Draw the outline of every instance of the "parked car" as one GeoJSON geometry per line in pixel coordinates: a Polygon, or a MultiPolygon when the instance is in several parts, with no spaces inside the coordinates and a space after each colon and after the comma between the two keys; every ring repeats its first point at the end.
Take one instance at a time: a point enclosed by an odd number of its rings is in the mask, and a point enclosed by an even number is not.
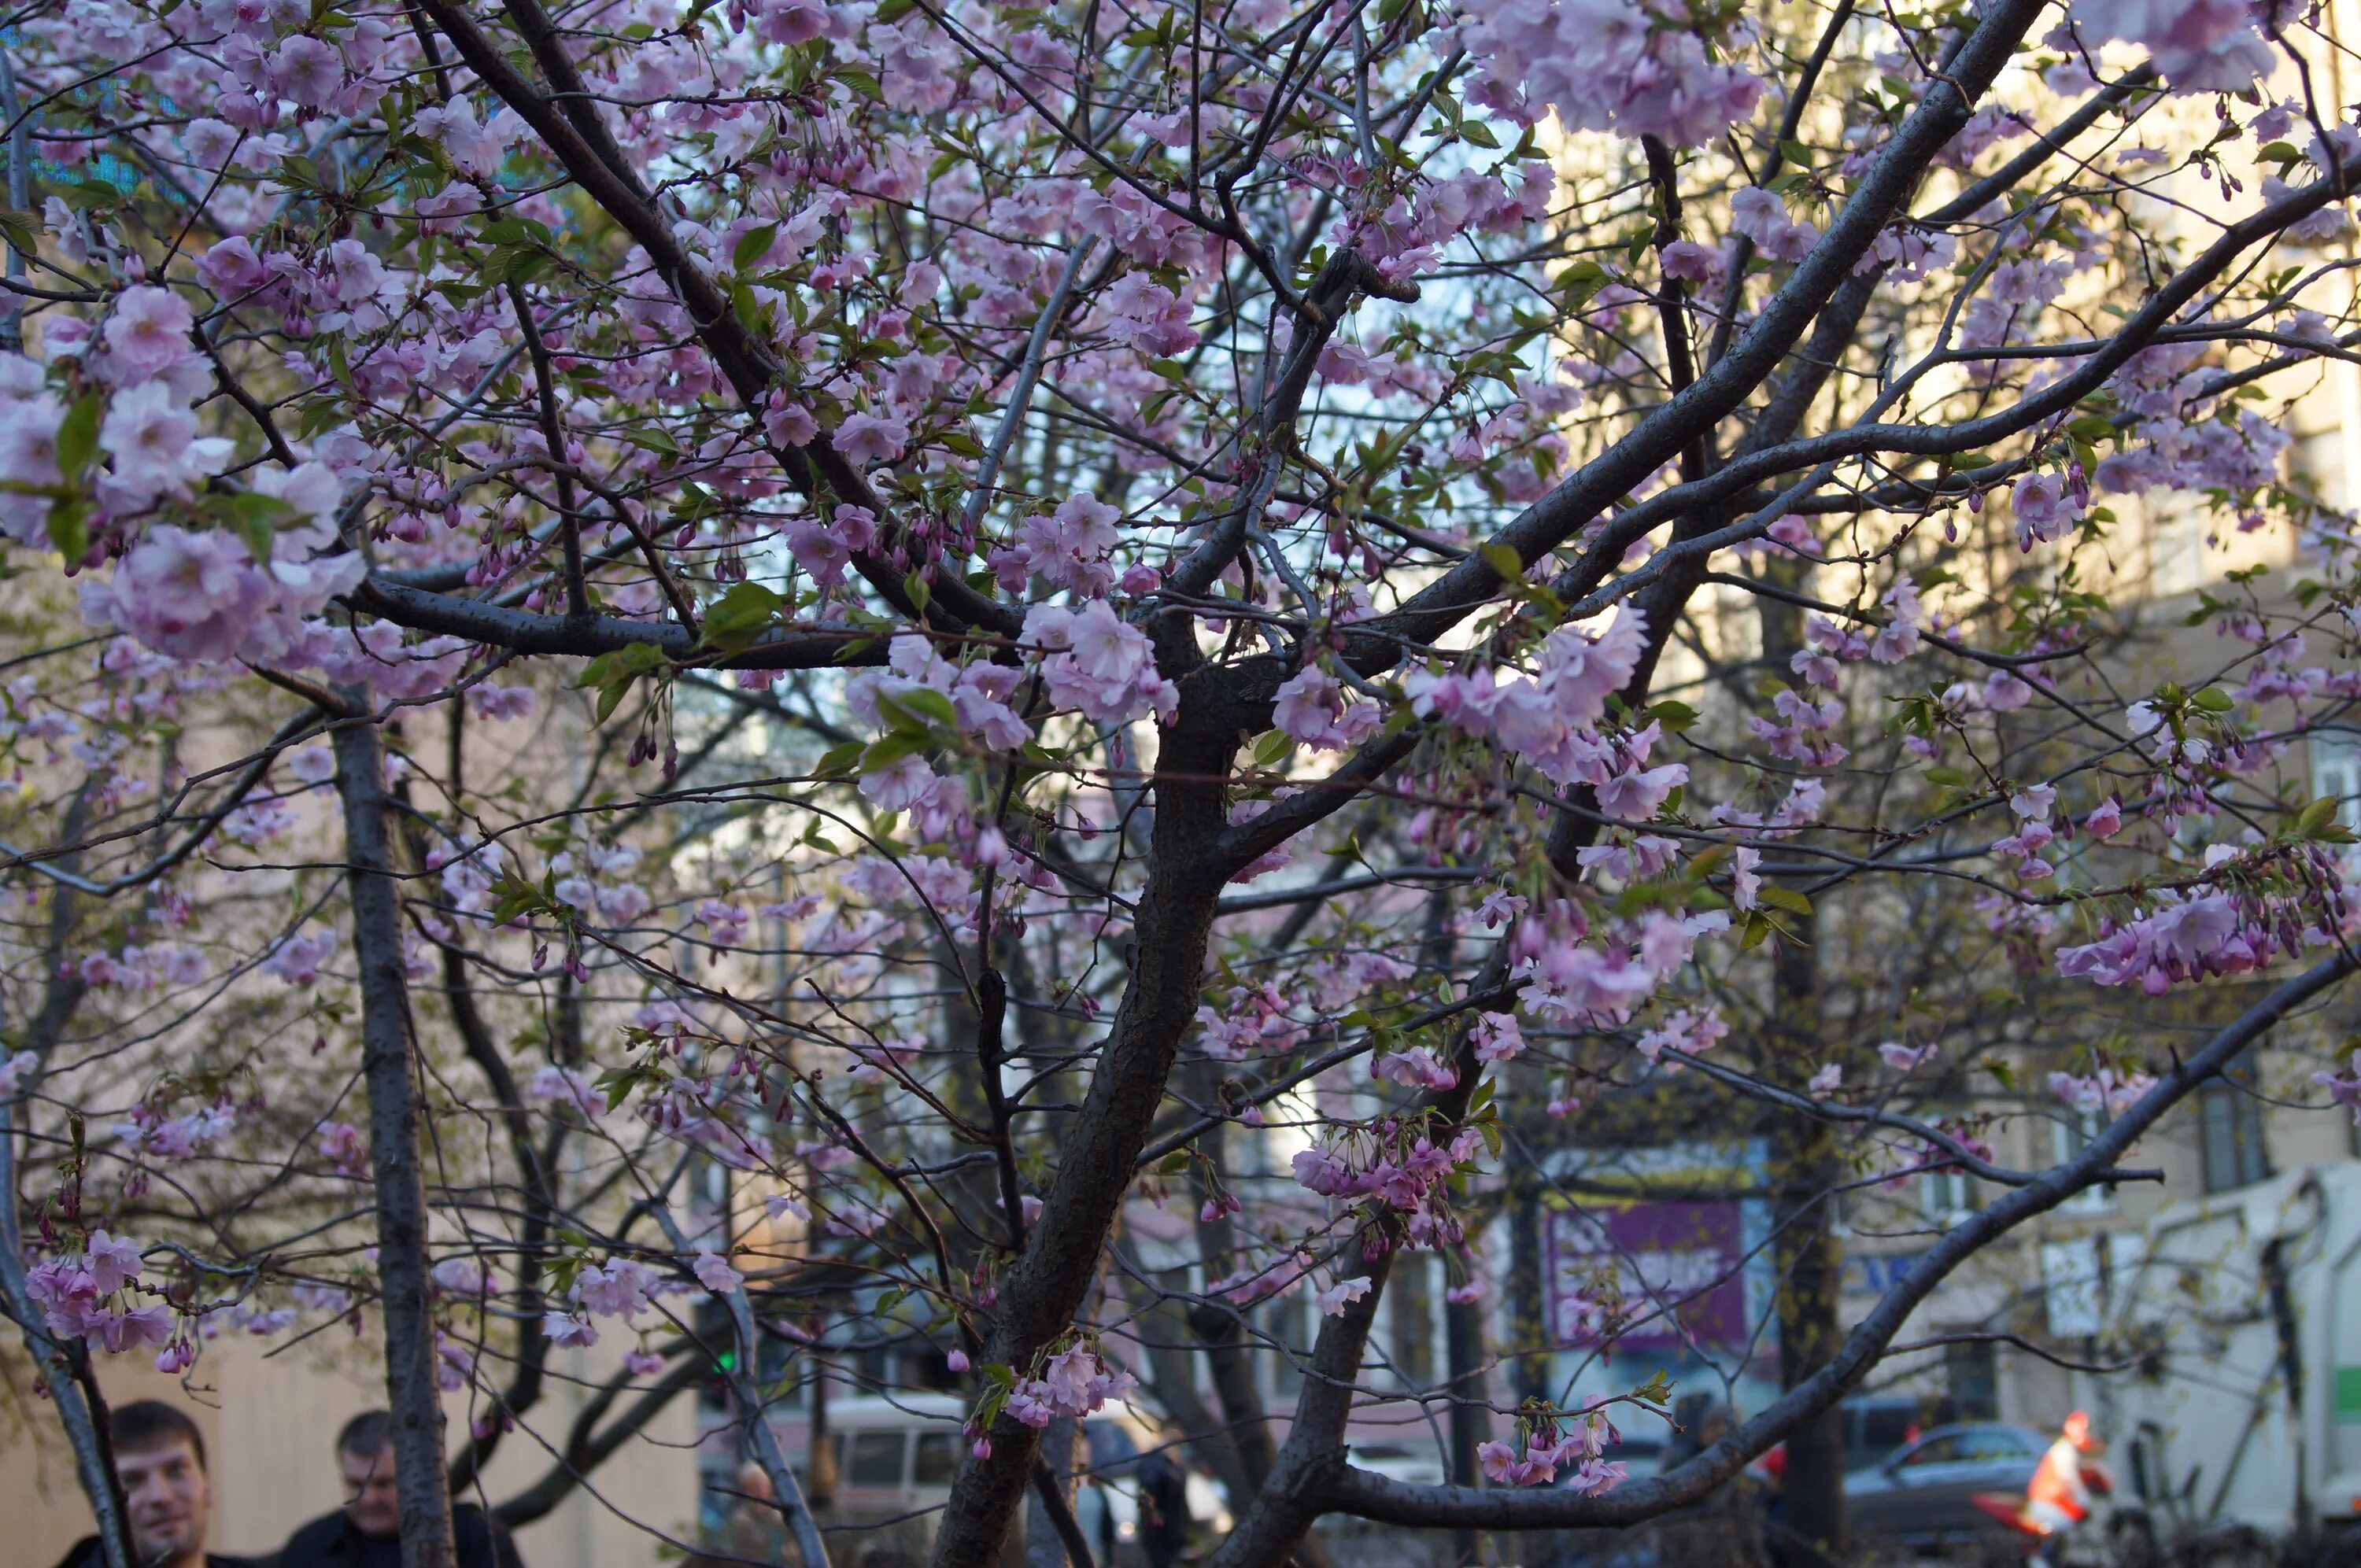
{"type": "Polygon", "coordinates": [[[1371,1442],[1353,1441],[1349,1447],[1349,1460],[1354,1465],[1397,1481],[1418,1486],[1437,1486],[1449,1478],[1445,1463],[1434,1442],[1413,1438],[1399,1440],[1388,1438],[1371,1442]]]}
{"type": "MultiPolygon", "coordinates": [[[[839,1398],[829,1407],[838,1482],[830,1524],[861,1531],[864,1545],[922,1560],[930,1546],[938,1511],[947,1500],[963,1445],[960,1433],[969,1405],[956,1396],[908,1392],[895,1396],[839,1398]]],[[[1127,1406],[1111,1403],[1083,1423],[1089,1471],[1074,1502],[1076,1519],[1104,1565],[1138,1562],[1138,1472],[1141,1453],[1167,1442],[1150,1417],[1127,1406]]],[[[1182,1461],[1191,1519],[1224,1535],[1233,1527],[1226,1503],[1213,1484],[1182,1461]]]]}
{"type": "Polygon", "coordinates": [[[1936,1427],[1957,1424],[1951,1402],[1947,1396],[1881,1394],[1853,1397],[1840,1406],[1844,1434],[1846,1471],[1850,1472],[1872,1466],[1936,1427]]]}
{"type": "Polygon", "coordinates": [[[1918,1549],[1936,1548],[1991,1538],[2006,1529],[1973,1503],[1975,1493],[2023,1493],[2051,1438],[2030,1429],[1993,1421],[1941,1426],[1907,1443],[1883,1461],[1848,1475],[1844,1486],[1850,1529],[1861,1539],[1918,1549]]]}

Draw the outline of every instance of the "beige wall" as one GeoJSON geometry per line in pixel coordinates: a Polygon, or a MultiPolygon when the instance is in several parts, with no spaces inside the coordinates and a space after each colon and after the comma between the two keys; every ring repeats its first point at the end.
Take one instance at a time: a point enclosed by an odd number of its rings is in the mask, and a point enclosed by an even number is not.
{"type": "MultiPolygon", "coordinates": [[[[149,1369],[144,1357],[101,1358],[102,1387],[111,1402],[158,1397],[190,1411],[206,1438],[216,1499],[210,1545],[220,1551],[264,1554],[276,1552],[294,1528],[341,1503],[332,1453],[335,1431],[349,1416],[383,1399],[376,1366],[327,1346],[294,1345],[269,1355],[270,1344],[223,1336],[189,1376],[196,1394],[149,1369]]],[[[690,1540],[698,1499],[694,1457],[694,1394],[684,1391],[638,1441],[626,1444],[549,1517],[518,1533],[526,1568],[650,1568],[665,1560],[661,1541],[641,1526],[690,1540]]],[[[41,1428],[30,1434],[20,1419],[0,1435],[0,1517],[10,1531],[0,1559],[14,1568],[47,1568],[91,1529],[90,1513],[46,1404],[22,1403],[41,1428]]],[[[552,1387],[527,1429],[510,1434],[484,1481],[483,1496],[496,1502],[522,1489],[547,1470],[589,1383],[594,1387],[619,1365],[623,1344],[554,1352],[552,1387]]],[[[469,1414],[461,1396],[446,1404],[455,1429],[463,1431],[469,1414]]]]}

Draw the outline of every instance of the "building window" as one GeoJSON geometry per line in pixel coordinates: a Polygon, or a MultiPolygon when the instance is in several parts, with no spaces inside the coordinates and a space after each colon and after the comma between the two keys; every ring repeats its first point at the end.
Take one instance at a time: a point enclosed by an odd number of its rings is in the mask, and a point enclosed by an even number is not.
{"type": "Polygon", "coordinates": [[[1951,1406],[1950,1419],[1961,1420],[1997,1420],[1999,1413],[1996,1343],[1989,1340],[1953,1343],[1945,1346],[1946,1384],[1951,1406]]]}
{"type": "Polygon", "coordinates": [[[1386,1293],[1392,1318],[1390,1355],[1394,1369],[1406,1388],[1422,1391],[1435,1383],[1435,1330],[1433,1321],[1433,1299],[1431,1288],[1432,1254],[1410,1251],[1400,1255],[1386,1293]]]}
{"type": "Polygon", "coordinates": [[[2314,730],[2308,739],[2312,798],[2333,797],[2341,802],[2337,819],[2347,828],[2361,832],[2361,739],[2345,730],[2314,730]]]}
{"type": "MultiPolygon", "coordinates": [[[[2061,1165],[2080,1155],[2106,1125],[2109,1119],[2102,1110],[2069,1107],[2057,1114],[2053,1122],[2056,1161],[2061,1165]]],[[[2092,1184],[2062,1201],[2058,1207],[2059,1213],[2103,1213],[2113,1205],[2113,1188],[2103,1184],[2092,1184]]]]}
{"type": "Polygon", "coordinates": [[[1981,1207],[1974,1178],[1954,1167],[1927,1171],[1920,1178],[1922,1212],[1928,1223],[1946,1226],[1956,1223],[1981,1207]]]}
{"type": "Polygon", "coordinates": [[[2235,1081],[2217,1080],[2207,1083],[2200,1091],[2201,1153],[2204,1190],[2211,1194],[2259,1182],[2269,1175],[2259,1102],[2235,1081]]]}

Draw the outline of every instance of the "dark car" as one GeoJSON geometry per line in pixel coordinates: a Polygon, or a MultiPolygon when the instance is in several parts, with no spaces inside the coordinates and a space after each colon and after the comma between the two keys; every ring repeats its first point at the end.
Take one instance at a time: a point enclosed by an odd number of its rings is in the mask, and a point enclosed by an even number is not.
{"type": "Polygon", "coordinates": [[[1883,1462],[1850,1474],[1844,1485],[1850,1528],[1861,1538],[1916,1548],[1937,1547],[2006,1533],[2004,1526],[1973,1504],[1976,1493],[2023,1494],[2051,1439],[2032,1430],[2007,1424],[1978,1422],[1940,1427],[1902,1447],[1883,1462]]]}

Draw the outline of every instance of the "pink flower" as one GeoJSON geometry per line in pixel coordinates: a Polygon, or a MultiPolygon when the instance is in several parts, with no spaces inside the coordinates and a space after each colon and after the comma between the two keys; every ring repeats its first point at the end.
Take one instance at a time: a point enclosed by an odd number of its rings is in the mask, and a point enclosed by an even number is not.
{"type": "Polygon", "coordinates": [[[773,393],[774,400],[763,417],[765,432],[774,443],[783,446],[807,446],[818,435],[818,424],[809,410],[801,404],[786,400],[783,393],[773,393]]]}
{"type": "Polygon", "coordinates": [[[88,1240],[85,1257],[92,1288],[98,1295],[110,1295],[139,1277],[143,1265],[140,1246],[129,1238],[113,1235],[104,1228],[93,1231],[88,1240]]]}
{"type": "Polygon", "coordinates": [[[194,351],[190,336],[193,319],[187,302],[168,289],[141,284],[126,290],[118,297],[102,334],[124,382],[137,382],[153,378],[194,351]]]}
{"type": "Polygon", "coordinates": [[[1348,1306],[1366,1298],[1372,1287],[1372,1282],[1366,1275],[1343,1280],[1327,1289],[1318,1292],[1316,1299],[1323,1316],[1342,1317],[1348,1306]]]}
{"type": "Polygon", "coordinates": [[[232,299],[262,286],[269,275],[254,250],[250,241],[243,236],[233,236],[214,243],[196,264],[199,277],[216,293],[232,299]]]}
{"type": "Polygon", "coordinates": [[[450,1294],[480,1296],[489,1293],[492,1288],[490,1277],[478,1260],[465,1255],[442,1259],[430,1269],[430,1276],[437,1287],[450,1294]]]}
{"type": "Polygon", "coordinates": [[[646,1377],[659,1376],[664,1369],[664,1358],[651,1350],[636,1349],[625,1354],[624,1365],[627,1372],[632,1376],[646,1377]]]}
{"type": "Polygon", "coordinates": [[[1478,1062],[1512,1059],[1523,1050],[1525,1043],[1518,1021],[1513,1014],[1479,1013],[1471,1030],[1478,1062]]]}
{"type": "Polygon", "coordinates": [[[849,461],[861,466],[899,459],[906,448],[910,433],[906,422],[857,411],[846,417],[831,437],[831,445],[849,461]]]}
{"type": "Polygon", "coordinates": [[[1842,1071],[1841,1064],[1829,1063],[1822,1066],[1815,1071],[1806,1085],[1807,1091],[1816,1098],[1823,1098],[1835,1092],[1841,1086],[1842,1071]]]}
{"type": "Polygon", "coordinates": [[[1596,787],[1598,808],[1607,815],[1627,821],[1646,821],[1653,818],[1675,788],[1686,784],[1690,771],[1686,764],[1671,764],[1645,770],[1629,769],[1596,787]]]}
{"type": "Polygon", "coordinates": [[[2348,1076],[2342,1077],[2329,1072],[2315,1072],[2312,1080],[2315,1085],[2327,1091],[2332,1103],[2346,1106],[2352,1111],[2356,1127],[2361,1125],[2361,1063],[2348,1064],[2348,1076]]]}
{"type": "Polygon", "coordinates": [[[2064,478],[2053,473],[2028,474],[2018,481],[2011,493],[2020,549],[2029,551],[2037,541],[2055,540],[2079,521],[2082,506],[2069,491],[2064,478]]]}
{"type": "Polygon", "coordinates": [[[588,1347],[596,1343],[598,1336],[595,1326],[583,1314],[551,1310],[544,1315],[544,1332],[553,1345],[588,1347]]]}
{"type": "Polygon", "coordinates": [[[883,811],[899,812],[912,810],[933,799],[942,782],[922,757],[914,754],[903,757],[883,768],[860,775],[860,791],[883,811]]]}
{"type": "Polygon", "coordinates": [[[787,48],[824,36],[831,22],[829,7],[819,0],[764,0],[752,17],[752,29],[761,38],[787,48]]]}
{"type": "Polygon", "coordinates": [[[162,1345],[171,1339],[177,1328],[177,1316],[169,1305],[156,1301],[122,1312],[102,1312],[93,1316],[86,1328],[84,1337],[111,1354],[122,1354],[148,1345],[162,1345]]]}
{"type": "Polygon", "coordinates": [[[1449,1089],[1456,1083],[1458,1075],[1452,1065],[1442,1060],[1431,1047],[1416,1047],[1410,1049],[1372,1058],[1372,1077],[1387,1079],[1403,1086],[1438,1091],[1449,1089]]]}
{"type": "Polygon", "coordinates": [[[167,382],[148,380],[115,393],[101,423],[100,444],[114,459],[112,478],[133,500],[145,501],[165,493],[179,493],[194,482],[217,471],[235,455],[234,444],[223,438],[200,436],[197,417],[167,382]]]}
{"type": "Polygon", "coordinates": [[[1690,240],[1676,240],[1664,247],[1660,262],[1665,278],[1701,283],[1708,282],[1720,269],[1723,259],[1719,251],[1690,240]]]}
{"type": "Polygon", "coordinates": [[[1937,1054],[1938,1047],[1932,1044],[1915,1049],[1895,1042],[1883,1042],[1878,1047],[1880,1057],[1888,1067],[1898,1072],[1907,1073],[1937,1054]]]}
{"type": "Polygon", "coordinates": [[[289,37],[270,60],[270,80],[282,95],[307,107],[324,110],[345,81],[342,58],[334,47],[319,39],[300,34],[289,37]]]}
{"type": "Polygon", "coordinates": [[[651,1293],[659,1281],[655,1272],[646,1265],[628,1258],[610,1258],[604,1266],[591,1266],[580,1270],[572,1291],[574,1298],[586,1310],[602,1316],[628,1316],[648,1306],[651,1293]]]}
{"type": "Polygon", "coordinates": [[[720,1256],[707,1249],[699,1248],[691,1266],[696,1277],[706,1289],[716,1294],[726,1294],[742,1287],[743,1276],[720,1256]]]}

